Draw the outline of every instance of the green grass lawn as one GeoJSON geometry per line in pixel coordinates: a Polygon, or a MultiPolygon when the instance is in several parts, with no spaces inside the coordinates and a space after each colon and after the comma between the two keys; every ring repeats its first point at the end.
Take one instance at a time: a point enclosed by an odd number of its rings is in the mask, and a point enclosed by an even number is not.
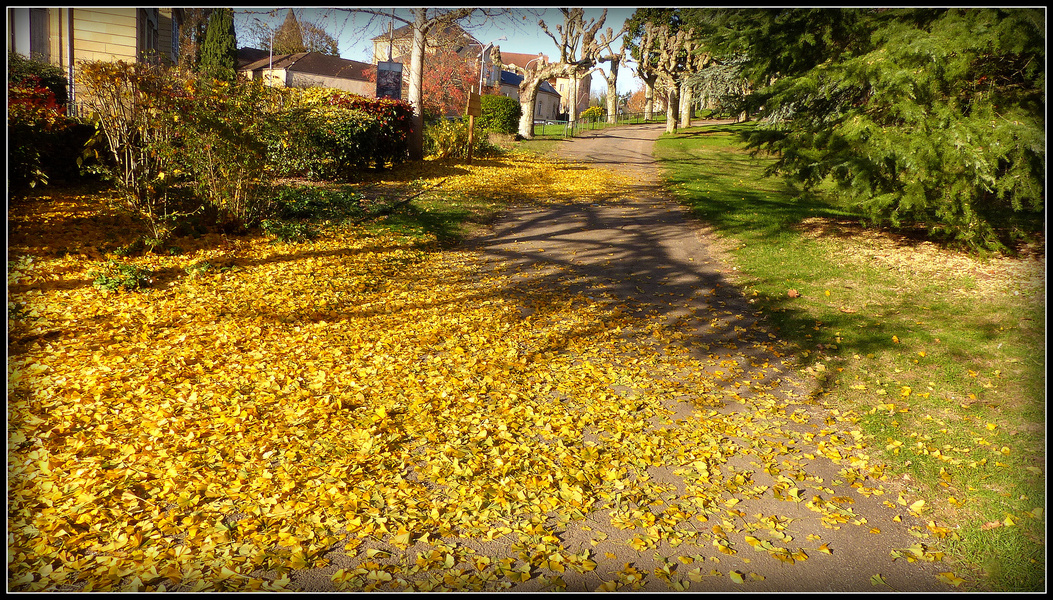
{"type": "Polygon", "coordinates": [[[762,176],[769,159],[749,156],[736,135],[752,124],[690,128],[662,138],[655,147],[670,190],[713,230],[742,288],[778,335],[799,347],[801,373],[816,380],[816,397],[843,411],[855,412],[877,458],[926,497],[933,523],[948,527],[943,544],[947,554],[972,568],[975,589],[1030,591],[1044,589],[1045,387],[1045,315],[1044,259],[983,259],[954,252],[915,236],[863,227],[858,215],[838,205],[832,194],[800,192],[783,179],[762,176]]]}

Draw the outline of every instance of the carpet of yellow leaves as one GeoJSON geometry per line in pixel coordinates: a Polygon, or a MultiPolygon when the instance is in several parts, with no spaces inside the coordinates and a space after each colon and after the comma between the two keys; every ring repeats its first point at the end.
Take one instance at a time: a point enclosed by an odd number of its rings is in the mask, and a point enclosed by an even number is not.
{"type": "MultiPolygon", "coordinates": [[[[9,590],[273,590],[287,587],[291,570],[326,566],[335,549],[358,561],[331,576],[336,589],[504,589],[543,568],[556,590],[564,570],[587,572],[597,566],[588,553],[562,547],[546,519],[567,522],[602,506],[612,509],[612,525],[636,529],[639,549],[652,548],[659,537],[708,545],[732,555],[725,533],[702,523],[706,514],[731,510],[739,499],[774,493],[795,504],[805,500],[790,478],[768,490],[723,463],[742,448],[730,439],[746,429],[756,434],[751,451],[773,471],[793,471],[787,444],[765,433],[786,423],[775,417],[779,402],[725,351],[707,361],[657,349],[649,342],[677,335],[597,294],[592,297],[522,287],[514,269],[481,269],[474,251],[438,251],[414,238],[351,227],[335,228],[313,243],[278,247],[258,238],[202,246],[174,256],[145,256],[134,261],[166,275],[142,293],[108,294],[92,287],[86,276],[91,248],[23,257],[8,277],[21,313],[12,321],[12,354],[8,362],[9,590]],[[668,406],[689,393],[703,409],[739,392],[749,389],[757,412],[671,422],[668,406]],[[442,541],[451,536],[491,539],[516,534],[515,557],[493,561],[442,541]],[[654,483],[646,469],[661,465],[677,468],[689,483],[680,493],[654,483]],[[386,563],[378,541],[396,548],[432,544],[412,562],[386,563]],[[185,267],[205,259],[225,269],[186,276],[185,267]]],[[[565,201],[615,197],[624,192],[615,176],[524,158],[509,158],[450,175],[446,188],[565,201]]],[[[835,427],[799,438],[846,462],[846,478],[866,493],[874,475],[852,433],[835,427]]],[[[803,548],[756,543],[790,563],[808,558],[803,548]]],[[[815,507],[837,524],[852,516],[832,503],[815,507]]],[[[47,227],[47,208],[15,223],[47,227]]],[[[14,253],[41,248],[15,235],[14,253]]],[[[628,590],[640,579],[627,571],[617,575],[628,590]]]]}

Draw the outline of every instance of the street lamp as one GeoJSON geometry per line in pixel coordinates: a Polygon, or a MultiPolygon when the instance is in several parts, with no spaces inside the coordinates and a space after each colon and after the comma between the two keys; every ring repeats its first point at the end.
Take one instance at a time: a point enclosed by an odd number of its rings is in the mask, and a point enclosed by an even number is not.
{"type": "Polygon", "coordinates": [[[478,91],[482,95],[485,58],[486,51],[494,45],[494,42],[499,41],[507,40],[506,36],[502,36],[495,39],[486,44],[481,51],[480,56],[480,69],[479,86],[478,91]]]}

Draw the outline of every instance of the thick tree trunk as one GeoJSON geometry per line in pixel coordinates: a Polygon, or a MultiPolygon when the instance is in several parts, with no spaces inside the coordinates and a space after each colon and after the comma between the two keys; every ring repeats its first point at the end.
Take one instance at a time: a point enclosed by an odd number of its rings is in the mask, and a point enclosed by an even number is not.
{"type": "Polygon", "coordinates": [[[426,8],[414,8],[415,19],[414,34],[412,43],[410,63],[410,73],[408,93],[408,100],[413,107],[412,130],[409,136],[409,159],[413,161],[423,160],[423,137],[424,120],[422,96],[423,84],[423,67],[427,29],[426,8]]]}
{"type": "Polygon", "coordinates": [[[609,72],[606,77],[607,87],[607,122],[610,124],[617,124],[617,101],[618,99],[616,87],[619,64],[619,60],[612,60],[609,72]]]}
{"type": "Polygon", "coordinates": [[[645,97],[644,112],[644,120],[647,121],[653,119],[654,105],[654,88],[655,80],[651,79],[643,79],[645,87],[644,90],[645,97]]]}
{"type": "Polygon", "coordinates": [[[679,86],[674,83],[668,86],[666,113],[666,133],[675,133],[677,129],[677,117],[679,102],[679,86]]]}
{"type": "Polygon", "coordinates": [[[694,100],[691,86],[687,83],[686,79],[681,85],[680,98],[681,111],[680,122],[680,126],[684,128],[691,127],[692,122],[693,102],[694,100]]]}
{"type": "Polygon", "coordinates": [[[572,72],[570,75],[568,84],[569,88],[568,93],[568,125],[571,129],[573,131],[574,124],[577,119],[577,87],[578,77],[576,72],[572,72]]]}
{"type": "Polygon", "coordinates": [[[540,80],[529,81],[525,78],[519,90],[521,109],[521,116],[519,126],[519,135],[525,139],[533,139],[533,126],[535,114],[536,101],[540,84],[540,80]]]}

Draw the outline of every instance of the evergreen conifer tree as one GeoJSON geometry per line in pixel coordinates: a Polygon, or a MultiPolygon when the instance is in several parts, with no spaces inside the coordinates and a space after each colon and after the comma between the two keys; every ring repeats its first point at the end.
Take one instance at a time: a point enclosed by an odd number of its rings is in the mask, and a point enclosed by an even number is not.
{"type": "Polygon", "coordinates": [[[765,124],[749,134],[750,146],[779,153],[773,170],[812,185],[830,179],[846,199],[877,223],[922,224],[976,248],[1000,248],[998,228],[1009,223],[1008,215],[1040,215],[1044,205],[1045,137],[1044,133],[1045,31],[1042,9],[954,9],[938,9],[742,11],[725,22],[733,33],[722,32],[729,49],[744,51],[750,56],[742,71],[750,75],[755,90],[753,106],[761,106],[765,124]]]}
{"type": "Polygon", "coordinates": [[[289,54],[309,51],[304,42],[302,29],[292,10],[290,8],[283,23],[274,34],[273,46],[275,54],[289,54]]]}
{"type": "Polygon", "coordinates": [[[232,80],[236,77],[237,57],[237,45],[232,8],[219,8],[213,10],[209,17],[205,37],[200,50],[200,71],[213,77],[220,79],[232,80]]]}

